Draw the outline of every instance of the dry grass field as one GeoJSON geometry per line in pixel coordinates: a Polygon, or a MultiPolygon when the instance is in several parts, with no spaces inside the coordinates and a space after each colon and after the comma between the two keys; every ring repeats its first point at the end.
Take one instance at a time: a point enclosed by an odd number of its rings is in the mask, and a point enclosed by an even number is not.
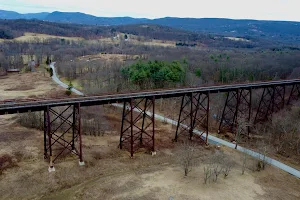
{"type": "Polygon", "coordinates": [[[11,99],[36,98],[35,97],[45,98],[50,96],[57,97],[63,95],[65,90],[58,87],[52,80],[49,76],[49,74],[42,71],[35,72],[15,74],[9,74],[5,76],[0,77],[0,100],[11,99]]]}
{"type": "MultiPolygon", "coordinates": [[[[100,39],[93,39],[89,40],[79,37],[68,37],[52,35],[36,33],[26,32],[25,31],[24,35],[13,39],[13,41],[22,42],[43,42],[44,40],[51,39],[62,39],[75,42],[85,42],[88,44],[106,43],[109,44],[118,44],[120,43],[120,39],[113,39],[109,37],[105,37],[100,39]]],[[[137,36],[131,35],[130,34],[130,38],[127,42],[126,40],[125,42],[136,45],[154,46],[171,47],[176,47],[176,43],[174,41],[170,41],[156,40],[154,39],[150,41],[138,41],[137,36]]],[[[0,42],[6,41],[7,40],[1,39],[0,38],[0,42]]],[[[124,34],[120,34],[120,37],[124,37],[124,34]]]]}
{"type": "Polygon", "coordinates": [[[139,55],[130,55],[120,54],[116,54],[98,53],[100,54],[91,55],[87,55],[79,57],[78,56],[78,60],[83,61],[93,61],[97,60],[110,61],[116,61],[114,60],[121,61],[126,61],[128,59],[132,59],[137,60],[139,59],[139,55]]]}
{"type": "Polygon", "coordinates": [[[59,36],[44,34],[35,33],[26,32],[23,36],[13,39],[19,42],[23,42],[38,41],[42,41],[48,39],[63,39],[73,41],[81,41],[85,39],[78,37],[67,37],[59,36]]]}
{"type": "Polygon", "coordinates": [[[247,42],[251,42],[251,41],[243,38],[233,37],[224,37],[227,39],[235,41],[240,41],[247,42]]]}

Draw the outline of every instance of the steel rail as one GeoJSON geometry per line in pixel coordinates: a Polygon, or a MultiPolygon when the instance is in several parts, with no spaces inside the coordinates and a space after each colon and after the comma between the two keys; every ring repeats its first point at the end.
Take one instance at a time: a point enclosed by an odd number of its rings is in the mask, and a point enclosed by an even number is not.
{"type": "Polygon", "coordinates": [[[238,89],[254,89],[263,88],[271,86],[290,85],[300,84],[300,79],[294,79],[292,80],[285,80],[264,82],[260,82],[241,84],[222,85],[188,88],[173,89],[161,90],[147,91],[141,92],[117,94],[113,94],[97,96],[83,97],[52,100],[29,101],[27,102],[8,102],[0,105],[0,115],[7,114],[19,113],[31,111],[40,111],[44,110],[48,106],[55,107],[60,106],[73,105],[77,103],[81,103],[81,107],[87,106],[98,105],[123,102],[124,100],[128,100],[132,98],[136,98],[155,97],[155,99],[177,97],[183,96],[184,94],[195,93],[212,93],[227,92],[238,89]]]}

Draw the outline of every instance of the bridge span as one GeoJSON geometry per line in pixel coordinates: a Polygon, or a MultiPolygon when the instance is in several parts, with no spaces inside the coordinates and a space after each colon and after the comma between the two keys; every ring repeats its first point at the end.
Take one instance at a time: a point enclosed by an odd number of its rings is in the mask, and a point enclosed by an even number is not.
{"type": "MultiPolygon", "coordinates": [[[[81,132],[82,131],[81,120],[81,111],[82,107],[117,103],[123,103],[122,124],[120,128],[120,148],[128,149],[133,157],[134,152],[143,147],[155,152],[155,99],[165,98],[182,97],[180,109],[178,109],[178,121],[174,140],[177,141],[179,137],[192,139],[198,138],[207,144],[209,122],[210,120],[210,94],[217,93],[226,93],[226,98],[221,119],[219,119],[219,132],[226,130],[235,133],[238,122],[240,118],[249,123],[253,117],[253,123],[258,123],[267,119],[275,112],[281,109],[286,105],[299,98],[300,94],[300,79],[294,79],[292,80],[285,80],[213,86],[186,88],[162,90],[146,91],[121,94],[112,94],[97,96],[91,96],[61,99],[53,99],[22,101],[12,101],[14,100],[0,102],[0,115],[40,111],[44,112],[44,157],[50,160],[50,166],[66,151],[76,154],[79,158],[81,163],[83,163],[81,132]],[[253,91],[261,89],[259,105],[255,112],[252,106],[253,91]],[[198,136],[193,133],[196,128],[202,129],[205,137],[198,136]],[[54,147],[58,146],[60,150],[54,153],[54,147]],[[63,131],[60,129],[64,127],[63,131]]],[[[250,129],[244,131],[243,135],[249,135],[250,129]]]]}

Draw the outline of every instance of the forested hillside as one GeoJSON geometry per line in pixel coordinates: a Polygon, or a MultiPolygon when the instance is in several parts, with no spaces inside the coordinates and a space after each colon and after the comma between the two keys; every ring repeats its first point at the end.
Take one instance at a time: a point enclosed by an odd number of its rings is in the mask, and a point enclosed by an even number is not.
{"type": "Polygon", "coordinates": [[[26,32],[30,32],[60,36],[75,37],[81,37],[87,39],[97,39],[105,37],[113,37],[120,33],[130,34],[143,37],[147,39],[155,39],[176,41],[179,46],[193,46],[198,45],[202,46],[221,47],[246,48],[251,48],[263,46],[268,47],[274,46],[274,43],[267,40],[262,40],[254,38],[250,40],[234,40],[223,36],[203,33],[197,33],[169,27],[168,26],[164,26],[152,24],[138,24],[114,26],[99,26],[85,25],[62,23],[58,23],[36,20],[28,20],[21,19],[17,20],[0,20],[0,38],[5,39],[11,39],[22,36],[26,32]]]}
{"type": "Polygon", "coordinates": [[[240,20],[209,18],[204,19],[182,18],[162,18],[160,19],[155,19],[149,22],[150,23],[170,26],[171,27],[180,27],[183,29],[191,31],[212,33],[216,34],[220,34],[230,36],[241,36],[246,38],[253,37],[272,40],[273,41],[278,41],[291,44],[295,43],[300,46],[300,22],[276,21],[250,20],[240,20]]]}
{"type": "Polygon", "coordinates": [[[291,45],[300,45],[300,22],[278,21],[250,20],[238,20],[219,18],[180,18],[170,17],[153,19],[124,17],[98,17],[78,12],[60,12],[56,11],[51,13],[44,13],[22,14],[10,11],[0,10],[0,19],[36,19],[54,22],[89,25],[107,26],[137,24],[152,24],[172,27],[173,28],[200,33],[219,35],[233,37],[242,37],[248,39],[256,39],[269,40],[273,42],[279,42],[291,45]]]}

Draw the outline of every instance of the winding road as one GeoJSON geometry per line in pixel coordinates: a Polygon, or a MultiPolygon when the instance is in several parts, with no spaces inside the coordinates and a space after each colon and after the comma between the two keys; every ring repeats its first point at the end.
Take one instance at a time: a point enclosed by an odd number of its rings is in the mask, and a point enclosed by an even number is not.
{"type": "MultiPolygon", "coordinates": [[[[52,80],[58,84],[62,87],[66,89],[69,87],[68,85],[64,83],[59,79],[54,65],[57,63],[55,62],[53,62],[49,65],[50,67],[53,71],[52,80]]],[[[83,96],[84,94],[78,90],[74,88],[71,88],[71,91],[77,94],[78,95],[79,95],[83,96]]]]}
{"type": "MultiPolygon", "coordinates": [[[[298,178],[300,178],[300,171],[285,164],[269,157],[265,157],[265,161],[269,164],[270,164],[287,172],[297,177],[298,178]]],[[[218,144],[218,145],[222,145],[235,149],[235,144],[226,141],[211,135],[208,135],[208,139],[209,143],[218,144]]],[[[251,150],[245,148],[240,146],[237,146],[237,150],[244,153],[245,153],[260,160],[265,156],[261,154],[251,150]]],[[[61,81],[59,79],[56,73],[55,66],[55,62],[52,62],[50,65],[53,71],[53,75],[52,77],[53,81],[60,85],[61,87],[68,88],[68,85],[67,85],[61,81]]],[[[155,114],[155,119],[161,120],[174,125],[177,126],[177,121],[164,117],[165,116],[155,114]]],[[[72,87],[71,91],[79,95],[83,96],[84,94],[78,90],[72,87]]],[[[194,133],[197,134],[201,135],[203,133],[202,132],[198,130],[194,130],[194,133]]],[[[112,104],[117,107],[123,108],[123,105],[117,104],[112,104]]],[[[147,113],[148,115],[152,115],[152,113],[148,112],[147,113]]],[[[186,127],[186,125],[182,124],[180,125],[186,127]]],[[[139,112],[139,110],[135,109],[135,111],[139,112]]],[[[205,140],[205,136],[201,136],[204,138],[205,140]]]]}

